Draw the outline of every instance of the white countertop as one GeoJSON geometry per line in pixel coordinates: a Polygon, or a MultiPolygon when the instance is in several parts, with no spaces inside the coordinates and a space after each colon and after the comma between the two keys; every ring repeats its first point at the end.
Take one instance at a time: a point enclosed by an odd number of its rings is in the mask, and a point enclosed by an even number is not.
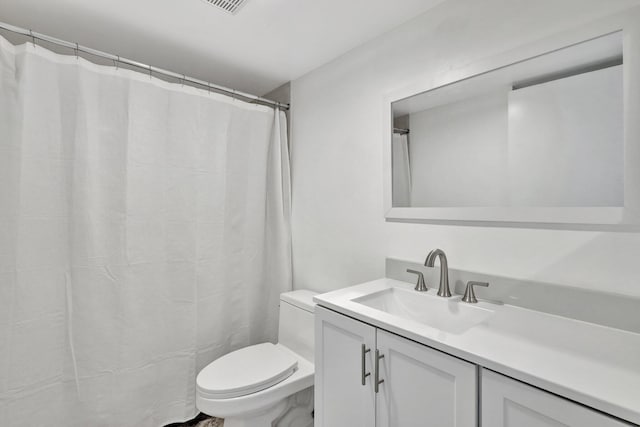
{"type": "Polygon", "coordinates": [[[385,278],[319,295],[313,299],[322,306],[498,372],[636,424],[640,424],[640,334],[507,305],[494,304],[481,301],[478,306],[491,309],[496,313],[487,320],[459,334],[449,333],[412,320],[404,319],[366,306],[350,300],[392,287],[413,289],[413,284],[385,278]]]}

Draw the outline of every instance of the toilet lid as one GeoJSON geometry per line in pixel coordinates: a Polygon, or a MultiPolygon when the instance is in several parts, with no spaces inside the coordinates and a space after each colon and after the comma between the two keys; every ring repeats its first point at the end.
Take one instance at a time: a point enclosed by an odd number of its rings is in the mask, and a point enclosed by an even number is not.
{"type": "Polygon", "coordinates": [[[236,397],[258,392],[282,381],[294,373],[297,367],[297,358],[272,343],[264,343],[243,348],[228,354],[214,361],[204,368],[197,376],[197,384],[198,390],[202,395],[210,398],[219,399],[236,397]]]}

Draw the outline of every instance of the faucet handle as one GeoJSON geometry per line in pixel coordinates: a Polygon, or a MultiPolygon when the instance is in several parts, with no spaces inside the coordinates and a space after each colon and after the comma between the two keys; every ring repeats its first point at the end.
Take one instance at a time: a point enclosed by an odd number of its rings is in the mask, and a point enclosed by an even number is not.
{"type": "Polygon", "coordinates": [[[472,281],[468,281],[466,287],[462,300],[463,302],[468,303],[477,303],[478,301],[475,294],[473,286],[489,287],[489,283],[485,282],[472,281]]]}
{"type": "Polygon", "coordinates": [[[410,269],[405,270],[409,273],[410,273],[418,275],[417,284],[416,282],[415,290],[421,292],[425,292],[429,290],[426,286],[424,279],[423,273],[419,271],[410,269]]]}

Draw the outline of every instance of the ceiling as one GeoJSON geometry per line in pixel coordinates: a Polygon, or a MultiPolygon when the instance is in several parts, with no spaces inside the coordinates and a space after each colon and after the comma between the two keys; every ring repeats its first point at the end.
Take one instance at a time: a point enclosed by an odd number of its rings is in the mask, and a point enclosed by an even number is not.
{"type": "Polygon", "coordinates": [[[322,65],[361,44],[386,32],[420,14],[444,0],[248,0],[235,16],[219,10],[202,0],[0,0],[0,21],[145,63],[250,93],[261,95],[322,65]]]}

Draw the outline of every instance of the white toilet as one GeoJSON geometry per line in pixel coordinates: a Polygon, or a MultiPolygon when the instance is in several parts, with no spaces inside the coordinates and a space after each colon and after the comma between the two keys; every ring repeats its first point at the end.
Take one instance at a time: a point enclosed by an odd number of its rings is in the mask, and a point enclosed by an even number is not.
{"type": "MultiPolygon", "coordinates": [[[[314,378],[314,323],[313,312],[315,303],[311,300],[316,293],[306,290],[299,290],[281,294],[280,300],[278,344],[266,343],[246,347],[223,356],[206,366],[197,376],[197,387],[196,406],[203,413],[225,419],[224,427],[271,427],[275,420],[284,420],[279,424],[290,426],[305,425],[304,421],[298,422],[290,420],[296,417],[296,394],[313,386],[314,378]]],[[[306,425],[312,425],[311,408],[305,408],[304,415],[309,420],[306,425]]],[[[305,392],[311,396],[306,399],[312,405],[313,400],[311,391],[305,392]]]]}

